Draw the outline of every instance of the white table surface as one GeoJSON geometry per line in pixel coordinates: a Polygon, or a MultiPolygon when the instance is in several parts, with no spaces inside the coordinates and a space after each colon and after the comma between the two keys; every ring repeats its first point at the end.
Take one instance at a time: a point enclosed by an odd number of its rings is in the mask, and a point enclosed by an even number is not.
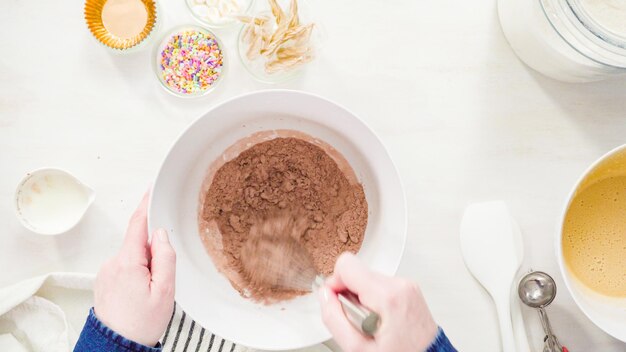
{"type": "MultiPolygon", "coordinates": [[[[315,7],[328,35],[323,54],[302,78],[278,87],[298,89],[323,95],[353,110],[380,135],[398,166],[407,194],[410,218],[407,248],[399,274],[419,281],[436,318],[460,351],[500,351],[496,312],[489,297],[465,269],[459,247],[459,223],[464,207],[471,201],[505,199],[523,230],[527,267],[551,272],[561,290],[549,310],[557,336],[573,351],[626,351],[626,345],[603,333],[580,312],[565,289],[554,255],[554,234],[567,194],[584,169],[603,153],[626,141],[626,80],[574,85],[549,80],[526,67],[513,54],[500,30],[494,1],[454,1],[378,0],[344,1],[316,0],[315,7]]],[[[82,17],[82,1],[30,1],[0,0],[0,267],[0,287],[49,271],[96,272],[100,264],[120,247],[127,220],[177,135],[194,119],[219,102],[239,94],[273,87],[255,82],[240,65],[235,52],[235,31],[219,31],[230,55],[228,76],[214,94],[195,100],[184,100],[168,95],[157,82],[152,71],[150,49],[127,56],[115,56],[92,40],[82,17]],[[59,237],[40,237],[22,228],[13,213],[14,188],[26,172],[45,166],[65,167],[97,191],[97,199],[79,227],[59,237]]],[[[162,5],[165,14],[161,29],[192,21],[182,0],[163,0],[162,5]]],[[[533,344],[539,346],[542,338],[534,311],[524,310],[533,344]]]]}

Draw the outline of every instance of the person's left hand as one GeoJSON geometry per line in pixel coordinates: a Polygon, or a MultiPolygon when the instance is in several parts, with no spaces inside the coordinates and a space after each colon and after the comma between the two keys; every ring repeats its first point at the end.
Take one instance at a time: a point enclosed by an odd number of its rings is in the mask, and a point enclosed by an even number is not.
{"type": "Polygon", "coordinates": [[[165,330],[174,309],[174,295],[176,255],[169,242],[167,232],[160,228],[153,233],[151,244],[148,243],[147,210],[149,196],[147,192],[140,205],[131,218],[123,245],[119,253],[104,263],[97,276],[95,284],[95,299],[94,310],[98,319],[111,329],[128,339],[149,346],[155,346],[165,330]]]}

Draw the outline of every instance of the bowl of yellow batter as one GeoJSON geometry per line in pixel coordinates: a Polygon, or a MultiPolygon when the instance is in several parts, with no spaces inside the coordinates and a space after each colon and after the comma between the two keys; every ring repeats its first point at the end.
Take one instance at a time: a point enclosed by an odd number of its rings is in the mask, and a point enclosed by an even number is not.
{"type": "Polygon", "coordinates": [[[589,167],[576,184],[570,195],[564,211],[557,238],[557,259],[567,287],[577,304],[590,320],[603,330],[614,337],[626,342],[626,144],[609,152],[589,167]]]}

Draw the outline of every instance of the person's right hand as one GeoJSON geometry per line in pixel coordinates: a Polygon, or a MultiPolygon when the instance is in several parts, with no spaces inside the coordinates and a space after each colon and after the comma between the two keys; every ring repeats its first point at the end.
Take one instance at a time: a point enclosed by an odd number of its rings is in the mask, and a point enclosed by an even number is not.
{"type": "Polygon", "coordinates": [[[345,352],[396,351],[425,351],[435,339],[438,331],[438,326],[434,321],[421,292],[416,284],[405,279],[389,277],[370,271],[353,255],[349,253],[344,253],[339,258],[335,266],[334,274],[326,280],[325,285],[320,288],[320,298],[322,305],[323,320],[339,345],[345,352]],[[378,313],[381,318],[381,325],[373,338],[366,337],[356,330],[347,319],[336,294],[348,290],[358,295],[363,305],[378,313]]]}

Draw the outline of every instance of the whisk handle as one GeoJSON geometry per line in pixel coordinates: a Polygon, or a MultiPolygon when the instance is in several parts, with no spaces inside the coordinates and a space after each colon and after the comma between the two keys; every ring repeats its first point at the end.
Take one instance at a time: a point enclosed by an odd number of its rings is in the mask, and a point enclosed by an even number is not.
{"type": "MultiPolygon", "coordinates": [[[[345,291],[338,294],[338,299],[342,306],[346,316],[356,329],[366,336],[373,336],[377,330],[380,324],[380,316],[361,304],[357,296],[353,293],[349,291],[345,291]]],[[[323,275],[317,275],[314,280],[312,286],[314,291],[323,285],[325,278],[323,275]]]]}
{"type": "Polygon", "coordinates": [[[348,291],[337,294],[338,298],[349,321],[360,331],[365,335],[369,336],[373,336],[377,330],[380,324],[380,318],[378,314],[363,306],[356,295],[348,291]]]}

